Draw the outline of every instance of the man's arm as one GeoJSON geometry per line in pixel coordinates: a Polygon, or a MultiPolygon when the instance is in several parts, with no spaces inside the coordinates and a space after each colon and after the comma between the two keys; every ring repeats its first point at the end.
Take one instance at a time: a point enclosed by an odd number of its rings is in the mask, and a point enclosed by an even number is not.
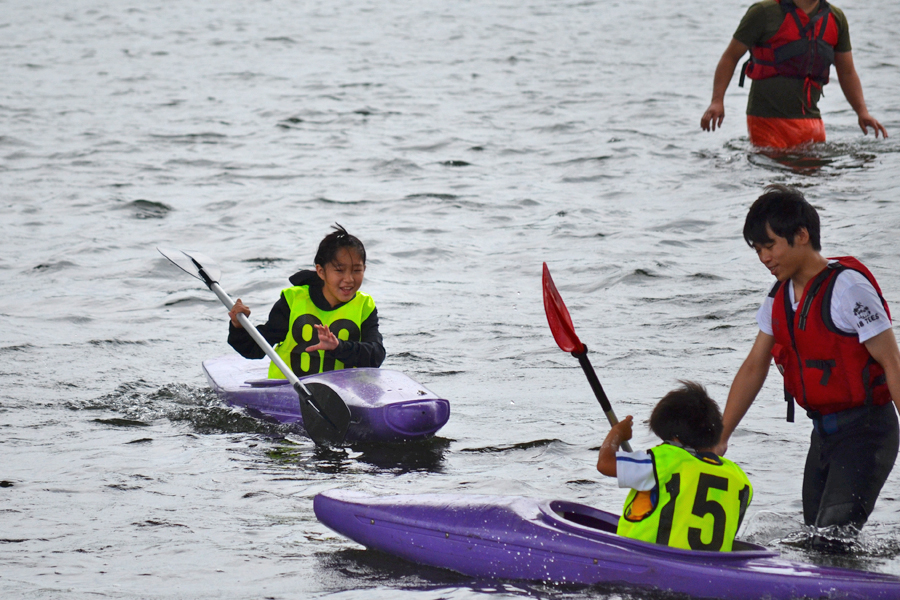
{"type": "Polygon", "coordinates": [[[865,341],[864,345],[875,360],[881,365],[885,372],[889,392],[899,412],[900,410],[900,352],[892,330],[888,329],[865,341]]]}
{"type": "Polygon", "coordinates": [[[701,118],[701,129],[708,131],[713,131],[722,124],[725,115],[724,106],[724,97],[738,63],[743,56],[750,48],[733,37],[728,46],[720,59],[715,71],[711,104],[701,118]]]}
{"type": "Polygon", "coordinates": [[[872,127],[876,138],[880,132],[883,137],[888,137],[885,128],[875,119],[869,113],[866,106],[860,80],[854,65],[851,51],[835,53],[834,65],[842,91],[851,106],[858,116],[858,123],[864,134],[868,134],[868,127],[872,127]]]}
{"type": "Polygon", "coordinates": [[[717,454],[724,455],[727,449],[729,438],[755,399],[766,379],[772,359],[771,352],[774,345],[774,337],[760,331],[747,357],[740,368],[731,386],[723,415],[723,431],[721,440],[716,449],[717,454]]]}

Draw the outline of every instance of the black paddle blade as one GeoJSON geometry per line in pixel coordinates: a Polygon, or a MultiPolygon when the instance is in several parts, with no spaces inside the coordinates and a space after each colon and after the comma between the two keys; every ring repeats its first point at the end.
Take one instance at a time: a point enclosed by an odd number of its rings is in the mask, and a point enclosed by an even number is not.
{"type": "Polygon", "coordinates": [[[307,397],[301,392],[300,405],[303,424],[310,438],[318,444],[323,444],[331,446],[340,446],[344,441],[350,422],[351,416],[349,408],[337,393],[326,384],[311,382],[305,384],[312,397],[307,397]]]}
{"type": "Polygon", "coordinates": [[[198,279],[209,285],[200,272],[201,267],[206,272],[209,278],[214,282],[218,282],[221,275],[218,265],[210,258],[202,254],[195,252],[186,252],[179,250],[160,247],[156,247],[158,251],[171,262],[189,275],[198,279]]]}
{"type": "MultiPolygon", "coordinates": [[[[336,392],[324,384],[313,383],[309,384],[309,394],[293,373],[286,372],[298,394],[303,422],[308,435],[315,443],[330,446],[338,446],[343,443],[349,426],[351,415],[348,407],[336,392]]],[[[218,284],[221,273],[218,266],[211,258],[199,253],[157,247],[158,251],[167,259],[186,273],[204,282],[219,298],[229,310],[234,302],[218,284]]],[[[254,340],[276,365],[280,358],[259,332],[243,315],[239,315],[239,319],[254,340]]],[[[285,365],[280,368],[290,368],[285,365]]]]}

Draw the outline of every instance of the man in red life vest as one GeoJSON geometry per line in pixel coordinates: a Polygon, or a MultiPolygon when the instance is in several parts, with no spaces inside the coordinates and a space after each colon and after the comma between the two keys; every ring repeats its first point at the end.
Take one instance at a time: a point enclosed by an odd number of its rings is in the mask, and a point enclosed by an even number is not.
{"type": "MultiPolygon", "coordinates": [[[[765,380],[773,357],[784,370],[785,391],[810,415],[814,425],[801,488],[805,524],[819,528],[850,525],[858,530],[865,524],[898,454],[898,421],[894,405],[900,406],[900,354],[891,326],[888,307],[872,274],[853,257],[829,259],[820,254],[819,219],[815,210],[798,191],[782,186],[771,186],[751,205],[743,230],[744,238],[777,280],[757,313],[758,335],[731,386],[723,416],[723,436],[717,452],[724,455],[729,438],[753,402],[765,380]]],[[[793,400],[788,415],[792,421],[793,400]]]]}
{"type": "Polygon", "coordinates": [[[860,128],[866,135],[870,126],[876,135],[887,137],[886,129],[869,114],[863,95],[862,87],[853,63],[847,20],[842,11],[825,0],[763,0],[750,7],[721,58],[715,72],[711,104],[701,118],[701,129],[713,132],[722,123],[725,115],[724,96],[739,61],[749,49],[751,56],[742,68],[739,84],[743,86],[745,76],[752,80],[747,107],[747,123],[751,142],[756,146],[786,148],[809,142],[825,142],[825,131],[817,104],[822,94],[822,88],[829,80],[830,65],[834,64],[842,91],[857,115],[860,128]]]}

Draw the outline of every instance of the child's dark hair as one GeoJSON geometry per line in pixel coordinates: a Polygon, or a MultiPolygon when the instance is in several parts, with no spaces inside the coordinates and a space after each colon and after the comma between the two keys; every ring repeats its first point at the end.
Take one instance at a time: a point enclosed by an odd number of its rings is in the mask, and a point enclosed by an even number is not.
{"type": "Polygon", "coordinates": [[[709,449],[719,443],[723,429],[722,416],[719,408],[715,401],[711,399],[702,385],[689,381],[679,381],[682,385],[666,394],[654,408],[650,417],[650,429],[660,438],[665,441],[676,439],[684,446],[696,449],[709,449]]]}
{"type": "Polygon", "coordinates": [[[334,231],[326,235],[320,243],[314,260],[314,264],[324,266],[334,261],[339,251],[344,248],[357,252],[364,266],[366,262],[366,252],[363,243],[356,237],[348,233],[344,227],[337,223],[333,227],[334,231]]]}
{"type": "Polygon", "coordinates": [[[773,242],[767,231],[767,225],[777,236],[785,238],[792,247],[794,236],[804,227],[809,233],[811,247],[817,251],[821,250],[819,217],[815,209],[798,190],[784,185],[774,184],[765,188],[764,193],[752,205],[745,220],[743,235],[746,242],[752,247],[756,244],[763,245],[773,242]]]}

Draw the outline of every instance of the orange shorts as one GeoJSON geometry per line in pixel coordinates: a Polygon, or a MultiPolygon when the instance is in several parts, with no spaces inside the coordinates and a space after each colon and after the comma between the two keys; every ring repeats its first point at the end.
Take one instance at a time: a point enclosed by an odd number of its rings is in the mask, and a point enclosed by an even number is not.
{"type": "Polygon", "coordinates": [[[826,138],[824,124],[821,119],[800,119],[756,117],[747,115],[747,125],[751,143],[756,146],[778,148],[787,148],[810,142],[824,142],[826,138]]]}

